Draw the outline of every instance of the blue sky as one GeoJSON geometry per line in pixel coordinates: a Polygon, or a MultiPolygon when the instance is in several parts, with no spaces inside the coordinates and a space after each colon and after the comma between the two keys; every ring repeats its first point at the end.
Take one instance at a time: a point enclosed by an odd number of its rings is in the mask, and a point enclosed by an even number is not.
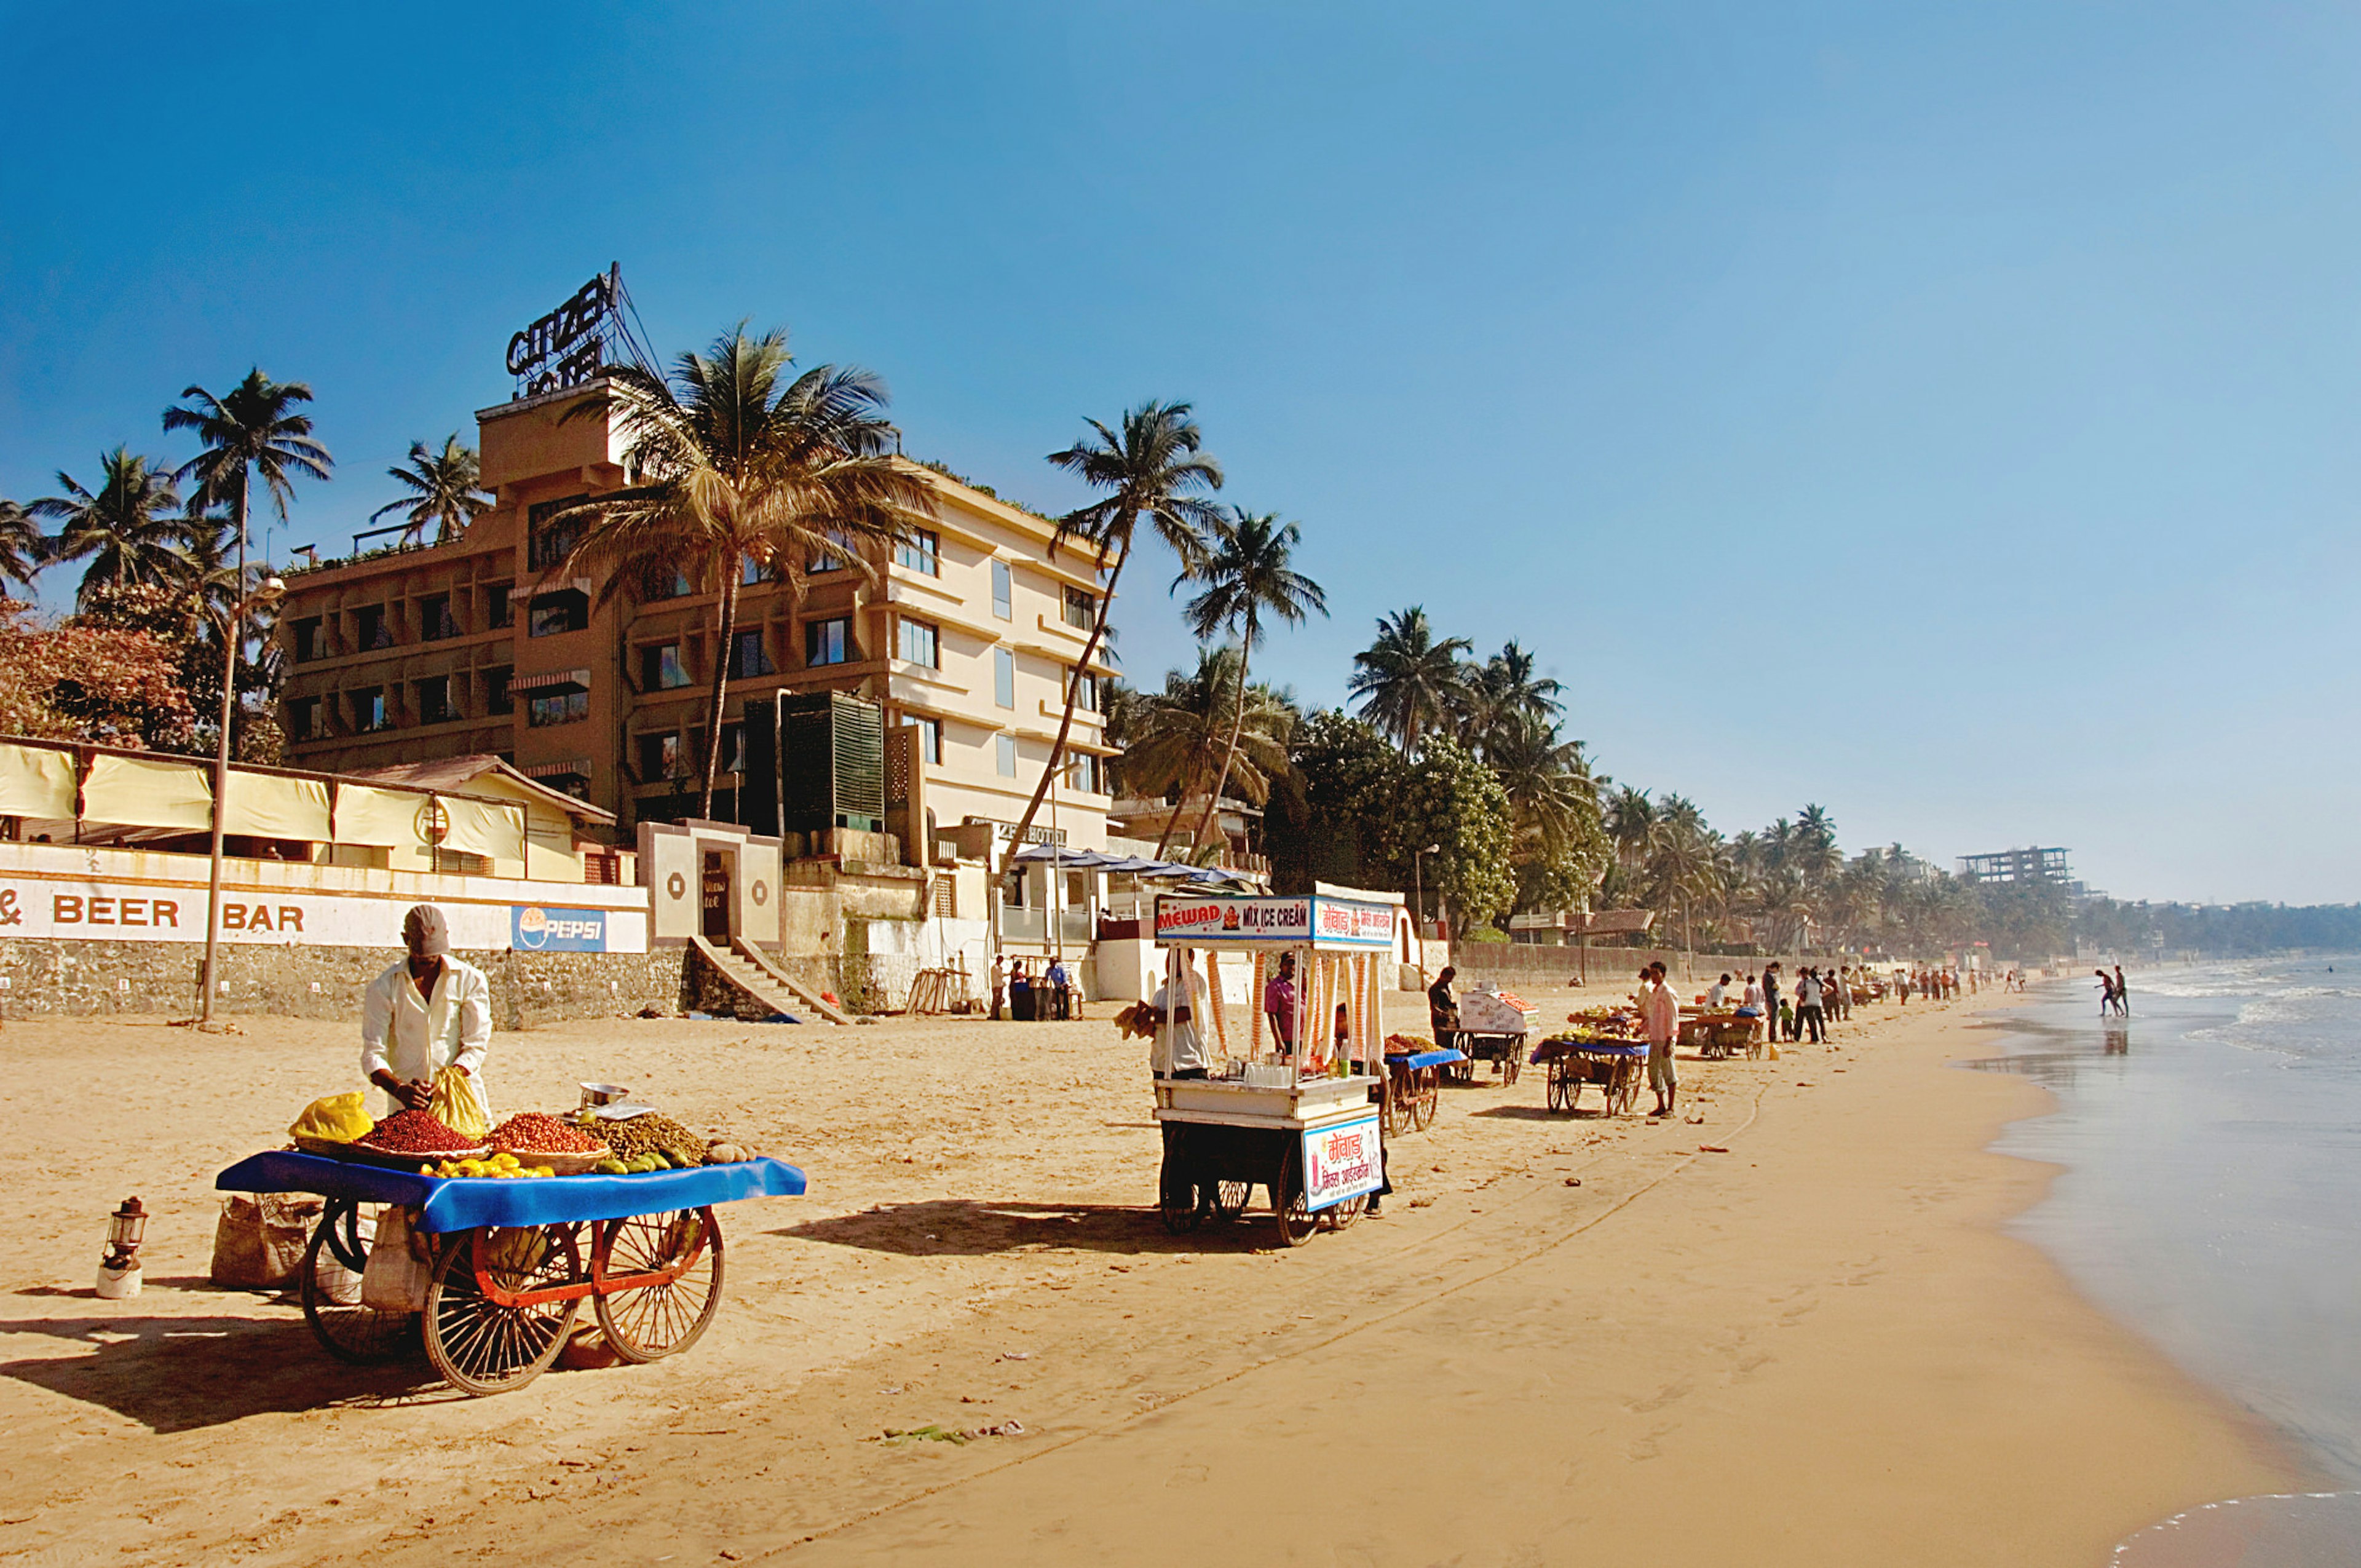
{"type": "MultiPolygon", "coordinates": [[[[864,363],[888,378],[908,445],[1048,510],[1080,499],[1040,456],[1143,397],[1193,399],[1238,503],[1298,519],[1334,619],[1276,641],[1260,663],[1308,702],[1334,702],[1378,614],[1414,603],[1486,651],[1514,635],[1570,686],[1570,725],[1615,778],[1693,796],[1728,831],[1819,801],[1852,845],[1898,839],[1937,858],[2034,841],[2068,844],[2089,881],[2127,897],[2361,899],[2354,641],[2361,295],[2361,16],[2330,5],[926,5],[862,6],[0,6],[14,155],[0,163],[0,494],[30,499],[119,441],[176,457],[157,416],[185,383],[228,384],[252,364],[313,385],[339,478],[307,489],[277,544],[339,542],[393,494],[384,466],[507,396],[506,336],[617,258],[660,350],[699,345],[741,316],[788,326],[804,359],[864,363]]],[[[1123,651],[1144,681],[1188,652],[1157,560],[1127,585],[1123,651]]]]}

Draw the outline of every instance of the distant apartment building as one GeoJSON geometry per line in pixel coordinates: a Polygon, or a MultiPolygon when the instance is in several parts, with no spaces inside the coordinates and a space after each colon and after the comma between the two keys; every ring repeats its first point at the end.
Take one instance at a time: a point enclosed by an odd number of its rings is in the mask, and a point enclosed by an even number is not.
{"type": "Polygon", "coordinates": [[[1058,838],[1078,848],[1102,848],[1107,839],[1101,695],[1108,666],[1079,667],[1101,586],[1086,555],[1051,553],[1052,523],[918,465],[939,516],[909,542],[874,554],[875,582],[835,558],[813,559],[803,592],[749,572],[728,647],[714,645],[716,585],[681,580],[609,586],[561,572],[582,525],[566,509],[625,483],[619,439],[604,418],[560,419],[588,389],[577,386],[512,401],[478,413],[483,485],[498,503],[452,542],[362,554],[291,573],[279,630],[288,665],[281,707],[293,766],[349,773],[476,753],[497,756],[530,778],[615,814],[625,844],[640,821],[676,821],[697,812],[711,680],[717,663],[726,669],[727,698],[714,817],[734,820],[745,703],[777,694],[840,690],[883,706],[888,736],[923,768],[929,829],[905,851],[923,864],[961,824],[1013,824],[1042,776],[1069,683],[1080,680],[1082,700],[1053,806],[1058,838]]]}

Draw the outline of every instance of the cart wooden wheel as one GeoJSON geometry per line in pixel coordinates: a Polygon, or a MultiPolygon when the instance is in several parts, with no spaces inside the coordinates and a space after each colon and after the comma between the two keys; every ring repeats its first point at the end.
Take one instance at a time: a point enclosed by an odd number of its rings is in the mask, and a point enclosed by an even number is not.
{"type": "Polygon", "coordinates": [[[1309,1209],[1299,1149],[1290,1148],[1285,1157],[1279,1179],[1272,1185],[1273,1207],[1282,1242],[1290,1247],[1301,1245],[1318,1226],[1320,1216],[1309,1209]]]}
{"type": "Polygon", "coordinates": [[[1566,1058],[1552,1058],[1546,1065],[1545,1104],[1548,1111],[1554,1113],[1570,1110],[1572,1106],[1566,1058]]]}
{"type": "Polygon", "coordinates": [[[1637,1064],[1628,1058],[1618,1062],[1613,1080],[1609,1087],[1607,1110],[1609,1114],[1620,1115],[1628,1112],[1635,1098],[1641,1074],[1637,1064]]]}
{"type": "Polygon", "coordinates": [[[576,1224],[507,1229],[481,1228],[445,1241],[428,1288],[424,1311],[426,1349],[434,1367],[455,1387],[473,1396],[489,1396],[525,1387],[555,1360],[565,1342],[581,1303],[577,1297],[522,1306],[502,1306],[484,1291],[483,1278],[506,1293],[524,1293],[579,1283],[581,1277],[576,1224]]]}
{"type": "Polygon", "coordinates": [[[1413,1130],[1420,1130],[1432,1125],[1437,1114],[1441,1076],[1438,1069],[1420,1069],[1415,1083],[1411,1125],[1413,1130]]]}
{"type": "Polygon", "coordinates": [[[628,1217],[600,1223],[594,1245],[594,1276],[609,1279],[638,1274],[681,1272],[668,1283],[594,1295],[594,1315],[605,1338],[623,1361],[642,1364],[685,1350],[700,1337],[719,1310],[724,1284],[724,1245],[713,1212],[709,1208],[628,1217]]]}
{"type": "Polygon", "coordinates": [[[416,1348],[418,1316],[405,1310],[381,1311],[360,1301],[360,1281],[371,1237],[364,1236],[358,1205],[350,1200],[331,1199],[315,1227],[300,1266],[299,1292],[307,1323],[323,1348],[335,1357],[353,1365],[380,1365],[397,1360],[416,1348]]]}
{"type": "Polygon", "coordinates": [[[1201,1198],[1206,1217],[1224,1223],[1234,1221],[1245,1212],[1250,1202],[1253,1184],[1244,1180],[1216,1179],[1201,1183],[1201,1198]]]}
{"type": "Polygon", "coordinates": [[[1191,1163],[1180,1149],[1168,1143],[1159,1174],[1159,1206],[1162,1222],[1168,1233],[1177,1235],[1195,1231],[1200,1220],[1199,1190],[1191,1163]]]}
{"type": "Polygon", "coordinates": [[[1522,1064],[1522,1047],[1519,1046],[1505,1050],[1501,1061],[1501,1074],[1505,1087],[1512,1087],[1518,1082],[1522,1064]]]}
{"type": "Polygon", "coordinates": [[[1368,1200],[1366,1196],[1357,1196],[1344,1201],[1323,1212],[1323,1217],[1331,1230],[1340,1231],[1349,1228],[1366,1211],[1368,1200]]]}

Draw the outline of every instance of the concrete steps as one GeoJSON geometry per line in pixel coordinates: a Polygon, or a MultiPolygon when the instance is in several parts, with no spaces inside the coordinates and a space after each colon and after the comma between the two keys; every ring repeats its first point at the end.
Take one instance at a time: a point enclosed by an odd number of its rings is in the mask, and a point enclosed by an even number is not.
{"type": "Polygon", "coordinates": [[[817,1013],[831,1024],[845,1025],[851,1021],[843,1012],[819,999],[756,953],[735,942],[726,950],[702,936],[691,938],[692,946],[714,970],[753,1003],[777,1013],[817,1013]]]}

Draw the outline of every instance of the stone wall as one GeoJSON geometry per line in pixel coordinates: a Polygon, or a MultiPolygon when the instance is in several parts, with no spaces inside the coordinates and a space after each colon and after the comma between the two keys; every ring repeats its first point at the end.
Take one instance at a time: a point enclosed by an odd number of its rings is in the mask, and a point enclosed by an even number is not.
{"type": "MultiPolygon", "coordinates": [[[[9,1016],[192,1013],[200,1003],[203,949],[193,944],[17,939],[0,942],[0,1007],[9,1016]]],[[[465,952],[456,955],[484,970],[490,982],[495,1028],[520,1029],[567,1018],[632,1014],[650,1004],[670,1010],[685,1006],[683,948],[643,954],[465,952]]],[[[264,948],[244,945],[220,948],[216,1012],[357,1020],[366,986],[402,955],[396,948],[294,946],[264,948]]]]}

